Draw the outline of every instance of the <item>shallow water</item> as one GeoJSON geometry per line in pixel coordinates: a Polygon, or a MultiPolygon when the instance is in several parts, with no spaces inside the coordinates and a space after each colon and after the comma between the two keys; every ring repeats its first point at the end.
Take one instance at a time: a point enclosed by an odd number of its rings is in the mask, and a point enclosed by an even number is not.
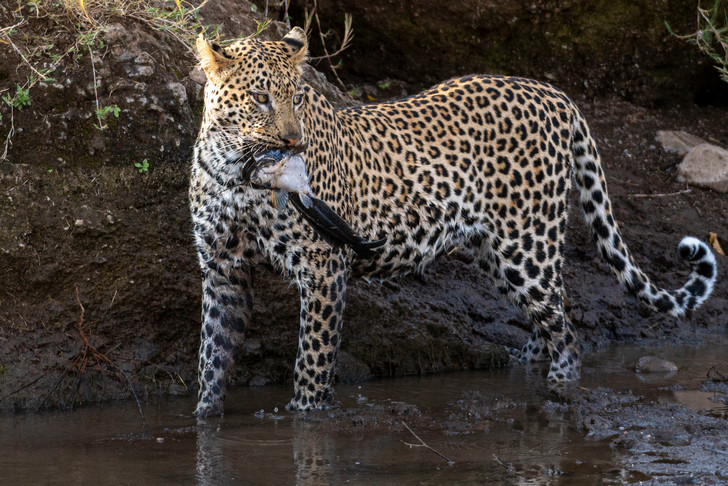
{"type": "MultiPolygon", "coordinates": [[[[145,426],[133,401],[62,412],[0,416],[0,468],[3,484],[197,484],[206,485],[253,484],[615,484],[650,479],[623,466],[607,442],[586,439],[557,408],[545,413],[540,408],[550,399],[539,368],[514,367],[490,372],[460,372],[428,376],[373,381],[358,385],[338,385],[336,397],[348,413],[332,412],[332,425],[323,417],[313,421],[297,418],[283,409],[292,390],[288,385],[238,389],[228,397],[225,417],[199,423],[190,415],[195,405],[194,397],[171,399],[143,407],[145,426]],[[497,416],[474,418],[463,411],[474,396],[486,399],[497,416]],[[409,447],[419,441],[399,424],[405,420],[423,441],[455,463],[449,465],[445,459],[424,447],[409,447]],[[412,410],[414,405],[421,415],[407,415],[412,410]]],[[[711,365],[727,366],[728,342],[723,337],[703,346],[686,345],[644,348],[622,346],[586,355],[581,387],[607,386],[616,390],[630,390],[656,401],[677,402],[718,415],[726,414],[726,404],[709,400],[713,394],[697,390],[711,365]],[[638,358],[648,354],[670,359],[681,368],[673,376],[639,375],[632,370],[638,358]]]]}

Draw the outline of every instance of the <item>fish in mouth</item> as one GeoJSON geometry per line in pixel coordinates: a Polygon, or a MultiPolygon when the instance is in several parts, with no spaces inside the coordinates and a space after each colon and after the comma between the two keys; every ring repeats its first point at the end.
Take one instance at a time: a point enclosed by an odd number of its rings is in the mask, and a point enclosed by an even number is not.
{"type": "Polygon", "coordinates": [[[377,249],[384,245],[386,238],[374,241],[367,241],[355,232],[348,223],[323,201],[315,197],[310,186],[304,159],[301,155],[277,150],[270,150],[251,159],[243,168],[243,178],[257,188],[270,189],[273,206],[281,211],[285,209],[290,200],[293,206],[326,241],[335,246],[349,246],[361,258],[368,259],[375,255],[377,249]]]}

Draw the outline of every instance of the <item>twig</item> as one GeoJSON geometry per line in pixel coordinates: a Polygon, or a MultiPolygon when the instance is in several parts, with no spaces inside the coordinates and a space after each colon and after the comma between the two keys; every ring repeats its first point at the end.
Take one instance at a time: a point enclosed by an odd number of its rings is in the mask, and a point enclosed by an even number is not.
{"type": "Polygon", "coordinates": [[[291,28],[290,17],[288,12],[289,6],[289,2],[288,0],[284,0],[284,19],[288,30],[292,29],[291,28]]]}
{"type": "Polygon", "coordinates": [[[674,196],[691,192],[691,189],[686,189],[671,193],[646,194],[627,194],[621,197],[631,197],[644,198],[663,197],[674,196]]]}
{"type": "Polygon", "coordinates": [[[12,41],[7,33],[3,33],[6,38],[8,42],[21,58],[28,66],[32,71],[36,73],[41,80],[45,81],[47,78],[47,76],[38,71],[30,62],[20,50],[12,41]]]}
{"type": "Polygon", "coordinates": [[[502,466],[509,472],[513,472],[513,468],[512,464],[502,462],[497,456],[494,452],[493,457],[498,464],[502,466]]]}
{"type": "Polygon", "coordinates": [[[85,309],[80,299],[78,285],[75,288],[77,302],[81,310],[78,325],[79,336],[83,342],[83,347],[76,355],[71,358],[71,363],[67,366],[62,375],[48,393],[44,397],[39,406],[39,410],[46,401],[72,369],[78,369],[77,390],[80,385],[81,380],[85,373],[91,359],[103,374],[101,366],[102,363],[107,365],[114,373],[127,387],[136,402],[142,421],[142,425],[145,426],[145,417],[142,409],[140,400],[132,384],[126,375],[115,362],[92,345],[84,329],[85,325],[85,309]]]}
{"type": "Polygon", "coordinates": [[[95,112],[99,123],[98,128],[103,131],[106,127],[104,124],[100,114],[99,100],[98,98],[97,85],[96,70],[95,70],[93,53],[89,44],[87,47],[88,48],[91,65],[92,69],[93,79],[93,84],[95,99],[96,108],[95,112]]]}
{"type": "Polygon", "coordinates": [[[38,381],[52,373],[55,369],[52,369],[42,374],[36,378],[31,381],[12,391],[0,397],[0,402],[13,395],[18,393],[27,388],[38,382],[38,381]]]}
{"type": "Polygon", "coordinates": [[[450,467],[456,463],[447,457],[427,444],[418,436],[414,432],[406,423],[407,422],[402,421],[402,423],[407,429],[421,444],[413,444],[403,441],[403,443],[411,448],[416,447],[424,447],[430,450],[442,458],[447,462],[450,467]]]}
{"type": "Polygon", "coordinates": [[[714,365],[708,370],[707,374],[707,378],[713,381],[720,382],[727,382],[728,380],[728,376],[724,375],[718,371],[716,366],[714,365]]]}
{"type": "Polygon", "coordinates": [[[7,159],[8,151],[12,144],[12,138],[15,132],[14,125],[14,108],[12,104],[10,106],[11,113],[10,122],[10,128],[6,137],[4,148],[2,155],[0,155],[0,161],[3,161],[7,159]]]}
{"type": "MultiPolygon", "coordinates": [[[[323,32],[320,21],[317,9],[317,0],[314,0],[313,13],[314,18],[315,18],[320,38],[325,55],[321,57],[326,59],[332,72],[339,84],[346,93],[346,87],[336,72],[336,67],[333,65],[331,57],[340,53],[347,48],[351,38],[350,34],[351,30],[351,15],[345,15],[345,23],[344,38],[342,41],[341,47],[333,54],[329,54],[325,40],[326,36],[323,32]]],[[[321,59],[319,58],[311,58],[311,60],[321,59]]]]}

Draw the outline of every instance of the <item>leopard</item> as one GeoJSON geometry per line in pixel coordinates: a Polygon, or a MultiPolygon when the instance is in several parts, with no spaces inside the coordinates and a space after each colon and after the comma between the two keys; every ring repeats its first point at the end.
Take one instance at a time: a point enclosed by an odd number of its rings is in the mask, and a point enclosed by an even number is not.
{"type": "Polygon", "coordinates": [[[505,297],[531,321],[533,332],[521,349],[511,349],[514,361],[548,361],[546,383],[573,383],[580,378],[581,350],[576,330],[565,309],[563,268],[569,197],[573,187],[598,252],[626,291],[650,308],[679,318],[709,299],[716,277],[716,260],[710,248],[696,237],[687,236],[678,244],[678,254],[691,266],[687,283],[675,291],[657,287],[640,268],[626,246],[614,215],[595,139],[581,111],[563,91],[542,81],[501,75],[472,75],[455,78],[404,99],[336,108],[301,78],[309,54],[306,32],[296,26],[279,40],[241,38],[223,47],[200,36],[195,47],[205,79],[203,117],[192,155],[189,196],[195,244],[202,274],[202,299],[197,417],[224,414],[224,401],[235,365],[235,351],[242,346],[252,315],[254,267],[261,264],[271,265],[298,287],[300,298],[298,345],[293,372],[293,397],[286,407],[293,412],[331,407],[349,278],[377,280],[422,272],[434,259],[455,249],[466,253],[505,297]],[[270,190],[254,187],[242,175],[256,155],[272,149],[303,155],[312,191],[365,239],[386,241],[379,250],[362,258],[345,245],[332,244],[291,207],[275,207],[270,190]]]}

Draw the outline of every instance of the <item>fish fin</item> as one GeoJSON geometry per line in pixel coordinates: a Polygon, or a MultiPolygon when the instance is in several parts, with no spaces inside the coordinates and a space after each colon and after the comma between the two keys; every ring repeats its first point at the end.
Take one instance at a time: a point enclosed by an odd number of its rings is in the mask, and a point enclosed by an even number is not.
{"type": "Polygon", "coordinates": [[[307,195],[303,194],[299,192],[300,193],[297,193],[303,206],[307,209],[311,208],[314,204],[312,198],[307,195]]]}
{"type": "Polygon", "coordinates": [[[282,189],[278,189],[271,192],[272,203],[275,208],[282,212],[286,209],[289,198],[289,195],[287,191],[282,189]]]}

